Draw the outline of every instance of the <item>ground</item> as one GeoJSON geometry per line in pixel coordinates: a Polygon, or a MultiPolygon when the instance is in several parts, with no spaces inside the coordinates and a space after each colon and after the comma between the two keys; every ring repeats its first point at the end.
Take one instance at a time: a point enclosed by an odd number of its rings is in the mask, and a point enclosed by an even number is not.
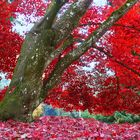
{"type": "Polygon", "coordinates": [[[6,122],[0,122],[0,140],[28,140],[140,140],[140,123],[132,124],[124,123],[126,124],[108,124],[97,121],[93,119],[84,119],[80,118],[76,119],[68,117],[50,116],[44,116],[46,117],[42,117],[34,122],[30,123],[31,124],[27,123],[18,122],[11,120],[10,120],[6,122]]]}

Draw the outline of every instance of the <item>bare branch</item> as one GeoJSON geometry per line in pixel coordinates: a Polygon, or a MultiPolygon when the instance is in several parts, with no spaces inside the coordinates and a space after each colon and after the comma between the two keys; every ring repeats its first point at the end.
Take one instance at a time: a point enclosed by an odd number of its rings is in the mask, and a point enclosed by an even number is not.
{"type": "Polygon", "coordinates": [[[106,52],[103,48],[99,47],[95,44],[93,45],[92,46],[92,47],[99,51],[103,53],[108,57],[111,58],[109,59],[115,62],[129,70],[140,77],[140,72],[137,71],[125,64],[125,63],[118,60],[108,52],[106,52]]]}

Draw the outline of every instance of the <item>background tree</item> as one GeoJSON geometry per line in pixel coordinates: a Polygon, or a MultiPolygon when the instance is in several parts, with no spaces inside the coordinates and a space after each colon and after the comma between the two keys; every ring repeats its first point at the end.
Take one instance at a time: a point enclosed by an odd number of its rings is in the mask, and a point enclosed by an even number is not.
{"type": "MultiPolygon", "coordinates": [[[[12,80],[4,98],[0,104],[0,117],[2,120],[6,120],[10,118],[23,121],[28,121],[32,120],[32,111],[49,95],[50,91],[60,83],[63,72],[70,69],[68,67],[72,64],[80,64],[77,60],[83,61],[85,58],[89,63],[94,60],[96,64],[94,70],[96,70],[96,79],[99,75],[102,78],[97,82],[100,86],[90,93],[84,93],[80,96],[79,101],[77,106],[81,105],[85,109],[89,109],[90,112],[101,112],[105,114],[113,113],[116,109],[124,110],[135,113],[139,113],[139,95],[136,93],[139,92],[139,86],[132,89],[130,85],[126,90],[129,78],[125,81],[122,79],[128,75],[123,75],[122,69],[126,69],[129,74],[133,75],[133,77],[139,81],[140,71],[138,67],[136,67],[139,60],[135,56],[139,56],[139,48],[132,49],[132,47],[138,43],[135,39],[132,44],[126,41],[129,47],[122,45],[121,49],[124,48],[125,56],[120,54],[120,47],[115,47],[115,38],[117,41],[117,31],[123,32],[122,27],[129,29],[133,27],[120,24],[125,23],[131,12],[137,12],[139,4],[130,10],[133,5],[136,4],[137,0],[129,0],[118,9],[110,7],[101,8],[94,6],[90,6],[92,2],[91,0],[67,1],[69,0],[62,1],[52,0],[43,18],[37,23],[33,27],[26,36],[25,40],[22,46],[21,52],[16,66],[14,72],[12,80]],[[123,102],[131,97],[129,94],[133,95],[130,101],[131,103],[131,107],[127,107],[129,106],[123,102]],[[108,68],[114,73],[112,77],[108,73],[108,68]],[[133,61],[129,61],[135,65],[126,63],[125,59],[133,61]],[[86,33],[81,33],[82,29],[85,29],[86,33]],[[134,111],[134,105],[138,109],[134,111]],[[70,2],[70,6],[66,5],[70,2]],[[93,56],[88,58],[88,55],[93,56]],[[96,96],[95,93],[99,93],[96,96]],[[83,102],[80,102],[82,98],[83,102]],[[105,102],[102,105],[101,102],[105,102]],[[99,74],[102,73],[102,76],[99,74]]],[[[20,11],[25,3],[19,1],[19,6],[17,9],[20,11]]],[[[90,88],[84,83],[83,92],[90,88]]],[[[72,86],[69,86],[69,92],[73,91],[72,86]]],[[[130,29],[128,39],[134,35],[131,36],[130,29]]],[[[91,84],[95,85],[97,80],[91,84]]],[[[29,5],[31,3],[34,1],[29,1],[29,5]]],[[[36,6],[40,5],[40,1],[36,6]]],[[[136,85],[135,81],[132,85],[136,85]]],[[[137,27],[134,26],[133,30],[137,27]]],[[[133,19],[136,17],[130,17],[133,19]]],[[[28,1],[26,1],[27,5],[28,1]]],[[[125,38],[123,38],[124,42],[125,38]]],[[[76,97],[78,96],[72,95],[76,97]]]]}

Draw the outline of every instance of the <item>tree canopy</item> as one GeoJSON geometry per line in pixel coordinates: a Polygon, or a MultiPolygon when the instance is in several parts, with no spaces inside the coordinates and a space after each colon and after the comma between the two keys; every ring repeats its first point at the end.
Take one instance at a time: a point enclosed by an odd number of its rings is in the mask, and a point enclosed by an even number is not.
{"type": "Polygon", "coordinates": [[[17,120],[28,121],[32,120],[32,112],[42,101],[64,109],[70,111],[74,109],[79,110],[84,110],[88,109],[90,113],[98,113],[106,115],[110,115],[117,111],[124,111],[135,114],[140,114],[140,69],[139,65],[140,61],[140,50],[139,43],[140,27],[139,23],[140,17],[140,3],[136,0],[117,0],[119,1],[108,0],[106,5],[101,7],[96,5],[92,0],[52,0],[48,1],[38,0],[11,1],[13,2],[1,1],[0,4],[0,30],[1,34],[0,38],[0,72],[4,72],[7,73],[7,78],[12,79],[10,85],[1,91],[0,96],[0,119],[5,120],[12,118],[17,120]],[[26,38],[22,36],[13,30],[13,26],[17,20],[18,16],[24,16],[28,23],[36,22],[30,31],[25,33],[26,38]],[[30,15],[34,15],[31,19],[30,15]],[[16,105],[17,109],[13,109],[16,105]]]}

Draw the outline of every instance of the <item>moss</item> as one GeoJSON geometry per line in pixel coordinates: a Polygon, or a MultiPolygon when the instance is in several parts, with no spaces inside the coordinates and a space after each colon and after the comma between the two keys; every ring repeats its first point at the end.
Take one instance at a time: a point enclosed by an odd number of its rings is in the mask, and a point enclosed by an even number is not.
{"type": "Polygon", "coordinates": [[[8,96],[0,103],[0,117],[2,120],[6,120],[9,119],[14,118],[19,115],[20,115],[21,104],[19,99],[18,98],[18,97],[15,93],[14,95],[8,96]]]}

